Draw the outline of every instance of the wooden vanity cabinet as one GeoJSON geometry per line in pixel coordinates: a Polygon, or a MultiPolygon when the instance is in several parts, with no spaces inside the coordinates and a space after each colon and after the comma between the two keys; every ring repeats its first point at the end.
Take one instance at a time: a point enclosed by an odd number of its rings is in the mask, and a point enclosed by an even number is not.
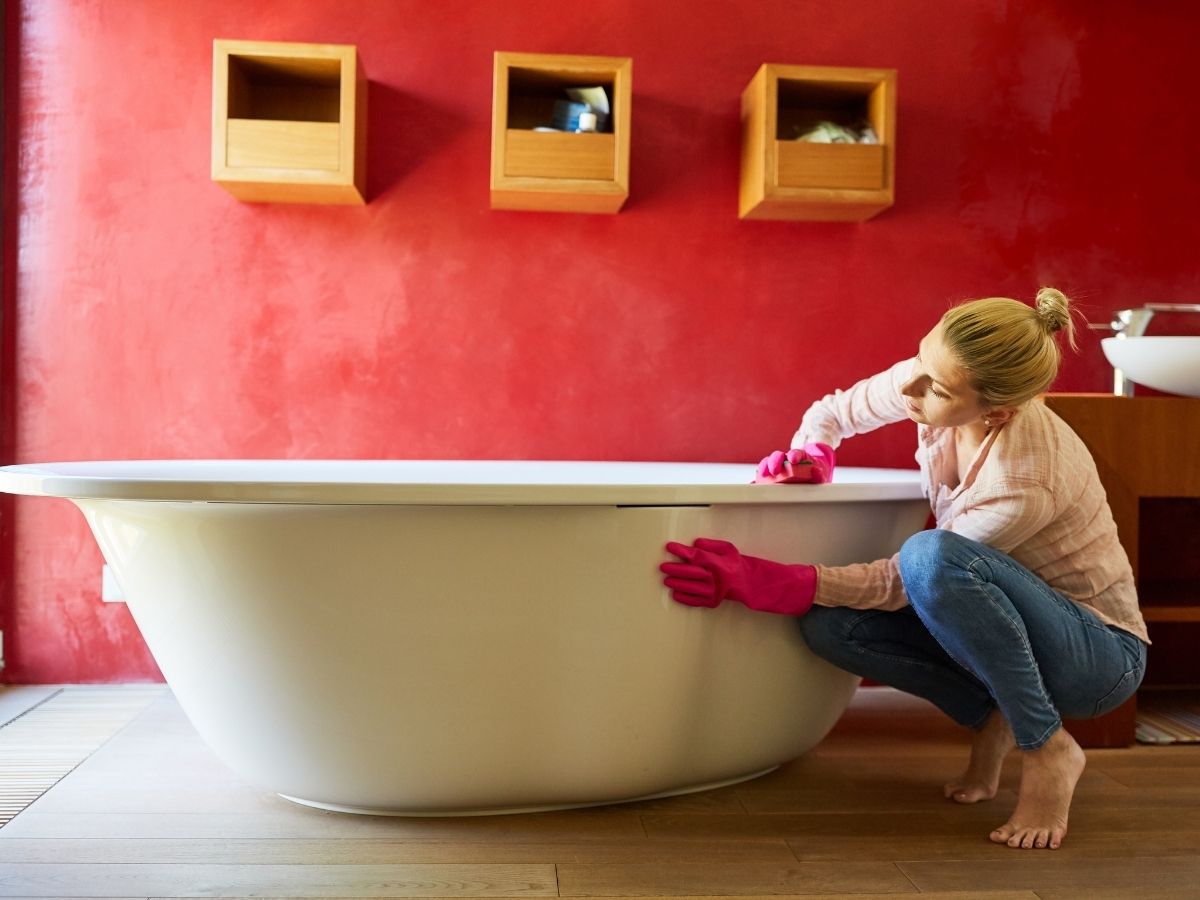
{"type": "MultiPolygon", "coordinates": [[[[1106,394],[1048,394],[1042,401],[1075,430],[1092,454],[1137,584],[1139,601],[1152,638],[1144,687],[1193,687],[1200,683],[1200,660],[1194,651],[1196,634],[1200,632],[1200,399],[1167,396],[1125,397],[1106,394]]],[[[1084,747],[1128,746],[1134,739],[1136,697],[1111,713],[1099,719],[1067,722],[1068,729],[1084,747]]]]}

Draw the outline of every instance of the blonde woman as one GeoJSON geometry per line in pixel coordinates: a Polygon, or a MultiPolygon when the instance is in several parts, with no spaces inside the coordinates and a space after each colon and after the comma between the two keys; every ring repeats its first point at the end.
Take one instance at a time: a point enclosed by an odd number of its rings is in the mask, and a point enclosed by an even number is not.
{"type": "Polygon", "coordinates": [[[1086,762],[1082,749],[1062,727],[1061,718],[1098,716],[1116,707],[1136,691],[1144,671],[1148,639],[1129,566],[1091,456],[1069,426],[1034,398],[1047,389],[1059,372],[1061,332],[1075,346],[1069,301],[1060,291],[1043,287],[1033,306],[1003,297],[972,301],[953,308],[921,339],[916,356],[817,402],[805,414],[789,451],[777,451],[760,462],[759,480],[794,480],[792,472],[816,472],[807,479],[821,482],[833,473],[833,451],[843,438],[907,419],[917,422],[917,458],[938,527],[913,535],[892,558],[842,567],[785,564],[743,555],[729,542],[698,539],[693,546],[671,543],[667,549],[682,561],[662,565],[675,600],[693,606],[713,606],[728,598],[764,611],[796,616],[811,650],[844,669],[928,699],[975,734],[966,773],[945,785],[945,797],[964,804],[988,800],[996,795],[1002,762],[1013,748],[1021,749],[1023,761],[1018,803],[1008,820],[989,834],[992,841],[1022,848],[1057,848],[1066,834],[1070,801],[1086,762]]]}

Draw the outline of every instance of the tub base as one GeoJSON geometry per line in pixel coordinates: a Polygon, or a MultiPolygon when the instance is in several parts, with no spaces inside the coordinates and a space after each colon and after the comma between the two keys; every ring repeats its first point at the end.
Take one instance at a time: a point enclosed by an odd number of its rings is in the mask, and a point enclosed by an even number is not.
{"type": "Polygon", "coordinates": [[[713,790],[756,779],[777,770],[781,767],[777,765],[748,774],[709,783],[689,786],[632,798],[591,802],[556,804],[488,809],[396,810],[323,803],[278,793],[283,799],[308,807],[334,812],[378,816],[434,818],[441,817],[471,817],[526,814],[559,811],[639,802],[713,790]]]}

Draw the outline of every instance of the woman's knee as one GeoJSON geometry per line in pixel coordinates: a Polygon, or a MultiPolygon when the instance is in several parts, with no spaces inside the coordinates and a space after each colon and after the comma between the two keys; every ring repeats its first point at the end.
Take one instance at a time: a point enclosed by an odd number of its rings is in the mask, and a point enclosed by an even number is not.
{"type": "Polygon", "coordinates": [[[938,528],[918,532],[907,539],[901,548],[898,561],[901,578],[910,601],[916,605],[923,601],[932,601],[946,594],[948,587],[948,580],[956,570],[964,568],[975,542],[947,530],[938,528]]]}
{"type": "Polygon", "coordinates": [[[928,563],[941,564],[957,558],[962,549],[976,543],[956,533],[942,528],[934,528],[917,532],[909,537],[902,546],[900,552],[901,565],[907,563],[921,565],[928,563]]]}

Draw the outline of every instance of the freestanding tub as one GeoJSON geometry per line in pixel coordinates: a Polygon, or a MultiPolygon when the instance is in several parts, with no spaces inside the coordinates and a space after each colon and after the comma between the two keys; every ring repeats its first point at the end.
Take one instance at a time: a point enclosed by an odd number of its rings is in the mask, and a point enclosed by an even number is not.
{"type": "Polygon", "coordinates": [[[0,469],[0,491],[69,498],[82,509],[166,680],[201,737],[241,777],[295,801],[327,809],[374,814],[455,815],[574,807],[688,792],[755,777],[807,751],[827,734],[855,691],[857,679],[810,654],[792,620],[727,603],[715,610],[686,608],[671,601],[658,572],[665,542],[705,536],[730,539],[748,553],[784,560],[840,564],[889,556],[928,514],[916,471],[841,468],[833,485],[753,486],[751,465],[658,463],[294,461],[145,461],[23,465],[0,469]]]}

